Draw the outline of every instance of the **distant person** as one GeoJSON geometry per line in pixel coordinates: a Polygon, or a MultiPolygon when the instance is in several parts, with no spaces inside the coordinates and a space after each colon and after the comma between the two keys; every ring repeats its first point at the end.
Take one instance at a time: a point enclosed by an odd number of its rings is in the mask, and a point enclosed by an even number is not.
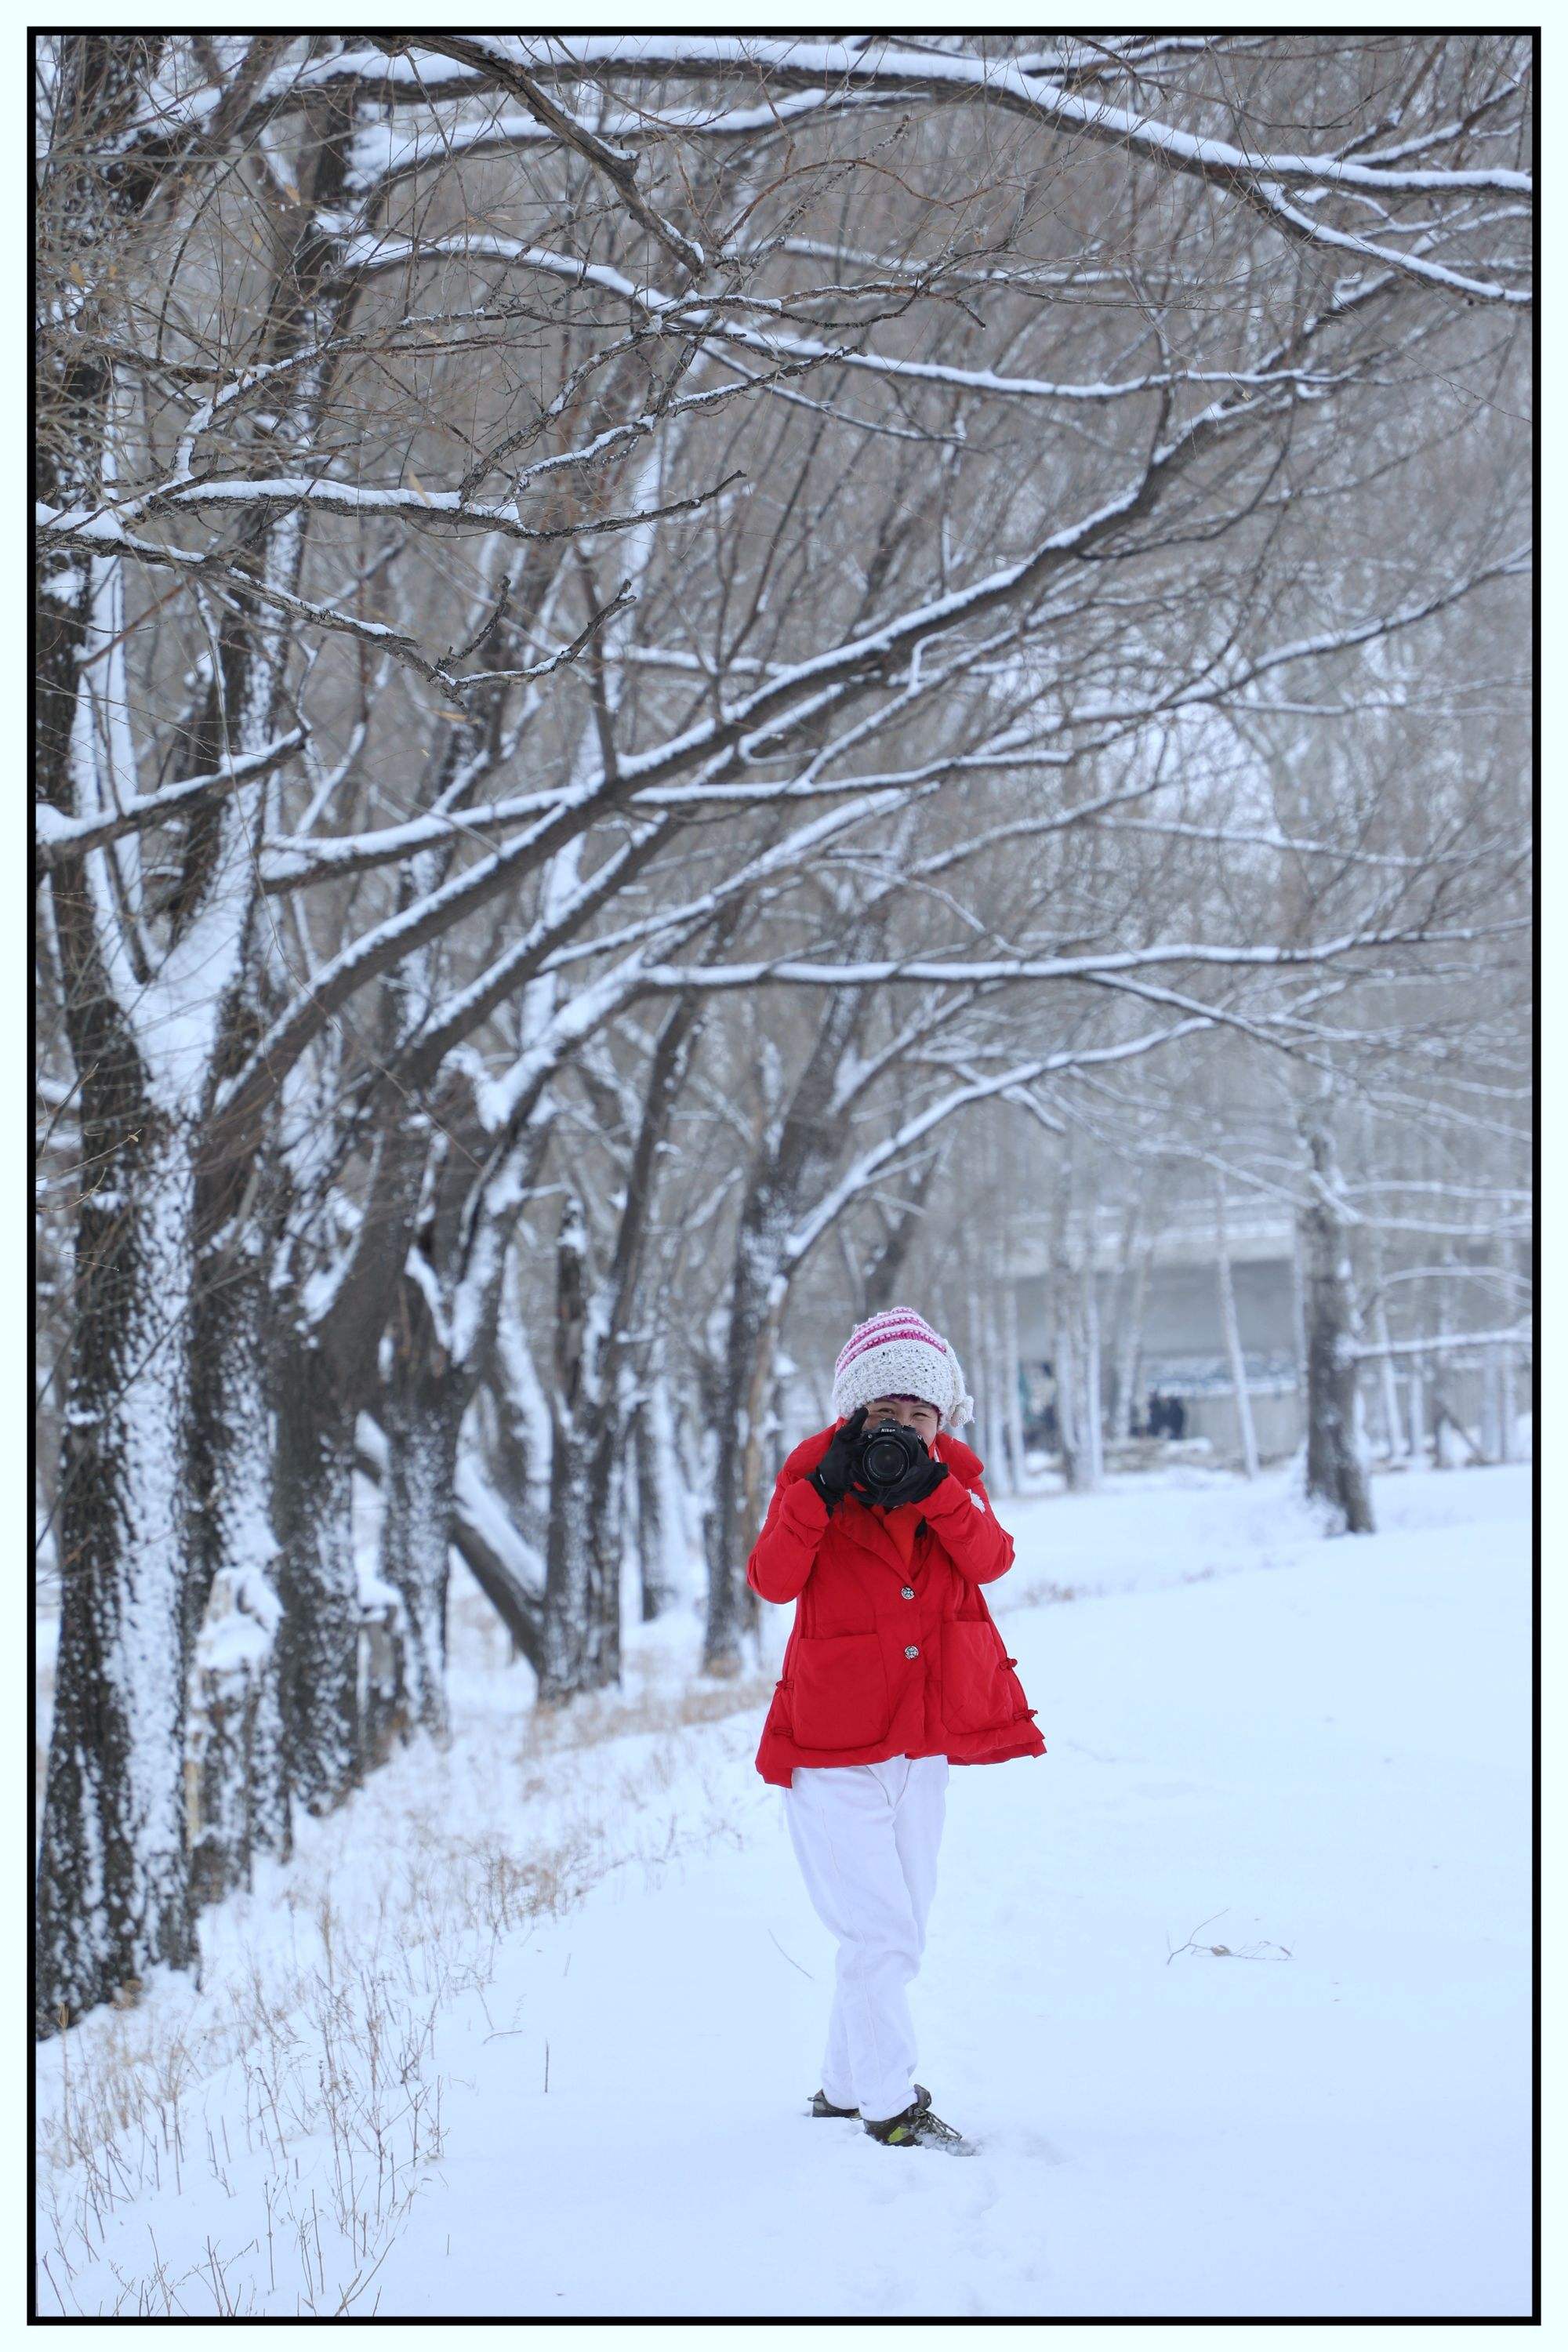
{"type": "Polygon", "coordinates": [[[806,1439],[785,1460],[746,1575],[763,1599],[797,1607],[755,1762],[766,1780],[784,1789],[787,1825],[814,1908],[837,1943],[836,1987],[815,2116],[858,2118],[880,2145],[969,2153],[969,2143],[931,2111],[931,2094],[913,2079],[917,2051],[907,1995],[923,1952],[951,1767],[1043,1754],[1044,1743],[980,1590],[1012,1566],[1014,1544],[992,1515],[977,1457],[953,1433],[973,1414],[954,1349],[912,1309],[895,1308],[857,1327],[837,1361],[832,1397],[836,1423],[806,1439]]]}

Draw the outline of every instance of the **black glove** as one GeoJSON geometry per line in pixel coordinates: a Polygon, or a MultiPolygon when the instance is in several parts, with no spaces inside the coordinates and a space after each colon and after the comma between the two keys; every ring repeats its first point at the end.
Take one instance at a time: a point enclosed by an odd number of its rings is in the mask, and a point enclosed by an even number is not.
{"type": "Polygon", "coordinates": [[[858,1477],[858,1443],[868,1419],[867,1408],[862,1406],[838,1429],[820,1463],[807,1475],[831,1513],[842,1498],[856,1486],[858,1477]]]}
{"type": "Polygon", "coordinates": [[[929,1456],[917,1461],[895,1486],[877,1490],[874,1499],[882,1508],[891,1508],[910,1502],[921,1502],[928,1498],[949,1475],[949,1466],[929,1456]]]}

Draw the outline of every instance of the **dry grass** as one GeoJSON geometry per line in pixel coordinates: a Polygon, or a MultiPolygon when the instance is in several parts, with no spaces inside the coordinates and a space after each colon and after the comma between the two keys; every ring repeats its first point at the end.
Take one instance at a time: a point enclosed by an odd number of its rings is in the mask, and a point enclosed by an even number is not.
{"type": "Polygon", "coordinates": [[[1009,1598],[1009,1612],[1040,1606],[1074,1602],[1082,1599],[1100,1597],[1106,1589],[1102,1586],[1066,1584],[1047,1581],[1031,1585],[1018,1596],[1009,1598]]]}
{"type": "Polygon", "coordinates": [[[574,1701],[562,1708],[536,1706],[526,1718],[520,1753],[528,1758],[593,1745],[639,1733],[664,1733],[721,1720],[764,1705],[773,1686],[771,1677],[755,1675],[721,1681],[699,1680],[664,1688],[651,1684],[632,1699],[614,1691],[574,1701]]]}
{"type": "Polygon", "coordinates": [[[442,1751],[428,1743],[396,1759],[334,1822],[311,1826],[293,1864],[204,1922],[204,1984],[161,1982],[139,2004],[96,2012],[42,2053],[39,2107],[41,2309],[73,2317],[365,2316],[376,2310],[378,2270],[443,2147],[444,2078],[435,2054],[441,2017],[468,1995],[482,2000],[509,1940],[566,1914],[612,1872],[636,1866],[651,1885],[682,1858],[739,1837],[726,1759],[705,1757],[693,1730],[762,1705],[772,1682],[758,1676],[608,1694],[507,1721],[503,1754],[490,1753],[491,1726],[469,1727],[442,1751]],[[139,2199],[169,2187],[217,2196],[235,2220],[195,2265],[172,2266],[133,2212],[139,2199]]]}

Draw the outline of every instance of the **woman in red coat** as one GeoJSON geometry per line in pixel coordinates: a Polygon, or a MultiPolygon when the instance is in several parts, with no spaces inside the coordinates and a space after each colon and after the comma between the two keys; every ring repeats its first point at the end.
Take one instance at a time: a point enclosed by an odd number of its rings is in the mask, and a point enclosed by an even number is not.
{"type": "Polygon", "coordinates": [[[787,1823],[814,1906],[837,1942],[836,1990],[816,2116],[856,2116],[882,2145],[966,2150],[967,2143],[931,2112],[929,2095],[913,2078],[915,2050],[907,1991],[919,1968],[935,1878],[949,1767],[1042,1754],[1045,1746],[981,1591],[1013,1564],[1013,1542],[993,1516],[975,1454],[951,1433],[973,1413],[954,1350],[916,1313],[899,1307],[857,1327],[835,1367],[835,1425],[805,1441],[785,1461],[746,1573],[752,1588],[770,1602],[795,1601],[795,1618],[756,1759],[764,1779],[784,1789],[787,1823]],[[890,1487],[868,1480],[860,1454],[866,1431],[890,1420],[918,1439],[908,1471],[890,1487]]]}

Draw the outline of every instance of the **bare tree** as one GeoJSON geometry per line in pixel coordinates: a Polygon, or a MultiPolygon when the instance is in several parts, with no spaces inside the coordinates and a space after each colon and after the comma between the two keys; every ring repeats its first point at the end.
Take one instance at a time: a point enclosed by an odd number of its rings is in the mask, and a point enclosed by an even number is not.
{"type": "MultiPolygon", "coordinates": [[[[750,1622],[740,1567],[773,1464],[786,1327],[843,1233],[868,1305],[929,1262],[968,1120],[986,1103],[1054,1137],[1127,1106],[1201,1037],[1287,1065],[1303,1095],[1431,1077],[1470,1085],[1451,993],[1522,921],[1505,675],[1428,695],[1437,648],[1504,640],[1520,585],[1528,447],[1505,416],[1529,296],[1528,43],[1510,35],[825,39],[415,33],[49,35],[39,37],[37,866],[51,1300],[60,1457],[47,1484],[63,1622],[38,1895],[41,2027],[195,1954],[184,1743],[206,1627],[237,1609],[255,1633],[245,1743],[200,1737],[206,1895],[306,1810],[339,1803],[396,1724],[440,1727],[445,1578],[456,1543],[555,1696],[615,1677],[627,1513],[656,1546],[678,1446],[708,1489],[708,1665],[737,1664],[750,1622]],[[381,1580],[367,1609],[355,1558],[353,1473],[374,1454],[386,1502],[381,1580]],[[382,1647],[372,1737],[358,1699],[368,1619],[382,1647]]],[[[1077,1346],[1090,1465],[1100,1430],[1093,1299],[1077,1292],[1077,1346]]]]}

